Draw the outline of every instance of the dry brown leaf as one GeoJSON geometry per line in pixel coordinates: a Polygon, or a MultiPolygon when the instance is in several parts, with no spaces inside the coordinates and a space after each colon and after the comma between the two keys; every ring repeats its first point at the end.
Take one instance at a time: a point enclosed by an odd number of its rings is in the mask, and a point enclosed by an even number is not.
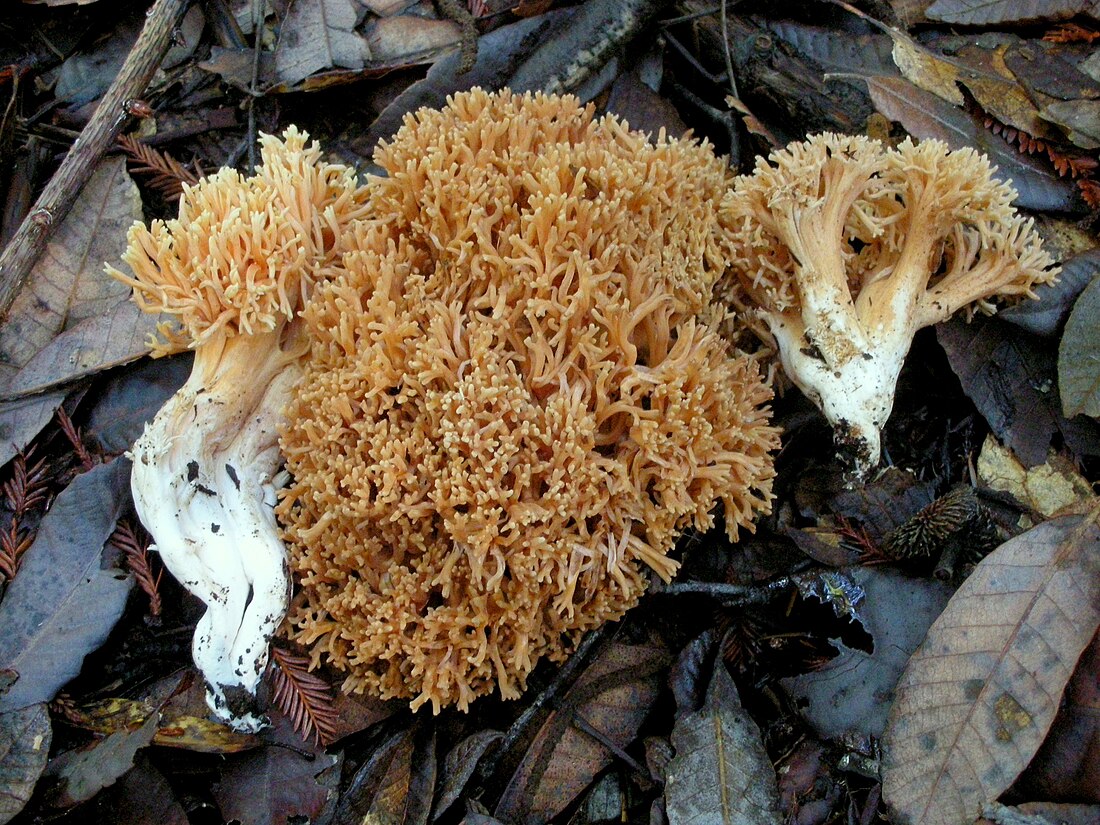
{"type": "Polygon", "coordinates": [[[17,398],[35,394],[61,386],[82,377],[136,360],[149,352],[151,340],[159,323],[169,319],[167,315],[152,315],[143,312],[125,296],[115,306],[103,313],[84,320],[56,336],[11,377],[0,397],[17,398]]]}
{"type": "Polygon", "coordinates": [[[106,314],[129,294],[129,287],[109,277],[103,270],[104,261],[117,261],[126,245],[126,231],[133,222],[142,218],[140,194],[126,171],[124,157],[103,160],[81,193],[69,214],[53,234],[45,252],[33,269],[25,285],[16,297],[6,322],[0,329],[0,360],[10,367],[21,368],[59,333],[86,319],[106,314]]]}
{"type": "Polygon", "coordinates": [[[363,38],[354,30],[358,16],[358,8],[354,0],[313,0],[293,4],[282,24],[275,59],[276,80],[289,86],[297,83],[318,71],[335,67],[350,68],[362,68],[371,57],[370,50],[363,38]]]}
{"type": "Polygon", "coordinates": [[[960,68],[953,62],[935,55],[902,33],[892,30],[890,35],[894,38],[893,57],[896,65],[906,79],[923,89],[958,106],[965,104],[965,99],[958,85],[960,79],[960,68]]]}
{"type": "Polygon", "coordinates": [[[390,63],[414,60],[429,52],[450,48],[459,42],[461,34],[458,24],[449,20],[431,20],[409,15],[377,19],[367,31],[365,37],[374,60],[390,63]]]}
{"type": "Polygon", "coordinates": [[[883,742],[883,792],[900,825],[958,825],[975,821],[985,803],[995,800],[1031,760],[1053,721],[1062,694],[1076,664],[1100,622],[1100,507],[1095,502],[1089,514],[1064,516],[1044,523],[1003,545],[982,561],[949,603],[911,659],[899,683],[883,742]]]}
{"type": "Polygon", "coordinates": [[[774,769],[763,744],[760,729],[742,706],[736,687],[724,665],[717,661],[703,707],[678,719],[670,736],[676,754],[668,764],[665,785],[665,803],[669,822],[673,825],[705,825],[710,822],[725,825],[777,825],[781,820],[778,811],[778,794],[774,769]]]}
{"type": "Polygon", "coordinates": [[[667,652],[657,647],[612,643],[588,668],[568,692],[539,731],[502,795],[494,814],[504,822],[546,822],[569,805],[613,759],[615,751],[625,749],[633,739],[660,691],[669,662],[667,652]]]}

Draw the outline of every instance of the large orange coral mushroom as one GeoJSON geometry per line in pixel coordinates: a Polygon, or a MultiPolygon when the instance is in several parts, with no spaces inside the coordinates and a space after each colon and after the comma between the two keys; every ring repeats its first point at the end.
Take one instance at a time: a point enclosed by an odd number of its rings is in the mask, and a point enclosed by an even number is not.
{"type": "Polygon", "coordinates": [[[709,527],[719,502],[731,537],[770,505],[771,451],[779,440],[762,405],[771,397],[752,360],[732,354],[714,328],[725,312],[711,301],[711,288],[722,271],[716,205],[729,180],[708,146],[661,137],[652,145],[612,116],[597,120],[573,98],[475,91],[455,96],[442,111],[419,111],[375,157],[389,176],[372,180],[368,220],[360,224],[342,275],[320,289],[304,314],[315,344],[281,441],[293,479],[278,507],[302,590],[291,614],[293,636],[347,675],[344,688],[461,707],[497,686],[503,697],[516,697],[539,658],[562,659],[585,631],[624,614],[645,589],[647,567],[667,579],[678,565],[668,554],[684,529],[709,527]]]}
{"type": "Polygon", "coordinates": [[[1053,280],[1057,274],[1031,223],[1013,210],[1014,189],[995,178],[987,158],[969,149],[950,151],[941,141],[904,142],[894,150],[862,137],[821,134],[760,159],[752,175],[740,177],[723,202],[721,219],[728,229],[729,278],[718,289],[755,305],[777,343],[786,374],[819,406],[835,429],[838,444],[861,476],[879,463],[880,432],[891,411],[897,378],[916,331],[944,320],[963,307],[992,313],[998,304],[1033,295],[1033,286],[1053,280]]]}

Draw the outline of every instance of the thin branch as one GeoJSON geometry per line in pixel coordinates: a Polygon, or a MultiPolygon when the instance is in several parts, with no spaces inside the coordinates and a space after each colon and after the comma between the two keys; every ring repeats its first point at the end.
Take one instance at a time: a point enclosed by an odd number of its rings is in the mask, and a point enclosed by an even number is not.
{"type": "Polygon", "coordinates": [[[0,256],[0,318],[5,317],[35,263],[44,249],[53,229],[64,219],[104,153],[113,144],[129,116],[127,104],[141,96],[171,44],[172,33],[189,4],[189,0],[157,0],[149,12],[143,29],[115,79],[100,101],[91,119],[0,256]]]}

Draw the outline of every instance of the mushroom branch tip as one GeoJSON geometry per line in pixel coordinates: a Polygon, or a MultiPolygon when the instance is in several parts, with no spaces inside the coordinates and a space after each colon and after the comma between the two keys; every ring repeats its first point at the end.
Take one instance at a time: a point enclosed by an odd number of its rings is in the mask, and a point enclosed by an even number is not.
{"type": "Polygon", "coordinates": [[[1032,224],[1011,206],[1017,192],[996,177],[987,158],[969,148],[951,151],[940,140],[904,141],[894,149],[868,138],[824,133],[759,158],[754,173],[736,178],[720,209],[728,271],[716,289],[735,306],[752,306],[774,340],[787,375],[822,411],[833,426],[840,454],[852,463],[854,478],[862,477],[879,462],[881,431],[891,411],[897,379],[915,333],[960,311],[993,313],[1000,305],[1035,296],[1034,286],[1055,280],[1058,272],[1032,224]]]}
{"type": "Polygon", "coordinates": [[[733,350],[718,332],[729,311],[711,297],[724,268],[717,206],[731,176],[707,144],[658,136],[651,142],[612,115],[597,119],[573,97],[474,90],[453,96],[440,111],[421,109],[375,155],[387,175],[369,181],[368,216],[358,223],[342,271],[316,288],[303,316],[313,346],[282,427],[281,445],[292,478],[277,507],[300,588],[289,614],[290,634],[322,661],[345,673],[344,689],[410,699],[413,707],[467,706],[480,694],[518,697],[538,660],[563,660],[585,632],[624,614],[644,593],[650,572],[668,579],[679,566],[671,551],[681,533],[709,528],[720,511],[731,539],[771,507],[772,453],[779,443],[765,407],[771,396],[753,360],[733,350]]]}
{"type": "Polygon", "coordinates": [[[131,273],[108,267],[109,273],[133,287],[135,300],[144,311],[169,314],[177,323],[164,325],[153,349],[158,356],[190,348],[195,356],[192,372],[184,386],[168,401],[133,446],[132,488],[136,509],[169,571],[208,607],[194,632],[193,657],[207,682],[207,699],[216,715],[239,729],[256,730],[264,723],[254,698],[267,660],[269,639],[285,616],[290,594],[289,567],[273,511],[282,461],[278,447],[278,429],[309,348],[298,313],[311,292],[334,273],[343,256],[351,222],[364,215],[365,194],[351,169],[322,161],[319,148],[293,126],[280,137],[261,136],[262,163],[250,177],[226,168],[184,190],[176,219],[132,226],[123,258],[131,273]]]}

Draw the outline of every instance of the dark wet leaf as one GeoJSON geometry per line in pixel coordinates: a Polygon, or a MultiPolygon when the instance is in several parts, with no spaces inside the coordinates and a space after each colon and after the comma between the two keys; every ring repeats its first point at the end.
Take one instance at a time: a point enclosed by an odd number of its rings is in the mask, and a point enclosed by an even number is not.
{"type": "Polygon", "coordinates": [[[140,30],[140,23],[135,20],[129,20],[117,26],[110,37],[95,42],[95,51],[76,54],[64,61],[60,67],[55,92],[57,99],[69,103],[81,104],[100,98],[117,75],[140,30]]]}
{"type": "Polygon", "coordinates": [[[113,530],[119,513],[129,499],[130,462],[119,458],[76,477],[60,495],[42,521],[35,541],[24,556],[20,570],[0,605],[0,666],[18,673],[20,679],[0,697],[0,710],[12,710],[52,699],[60,688],[79,673],[84,657],[102,644],[122,613],[133,581],[129,574],[101,568],[103,546],[113,530]]]}
{"type": "Polygon", "coordinates": [[[1080,660],[1066,690],[1064,701],[1050,731],[1032,762],[1014,787],[1014,795],[1018,798],[1091,800],[1100,804],[1100,634],[1097,634],[1080,660]]]}
{"type": "Polygon", "coordinates": [[[1100,455],[1100,427],[1086,418],[1068,420],[1063,416],[1056,383],[1056,356],[1050,342],[1025,333],[994,318],[977,318],[969,324],[958,318],[936,327],[937,337],[964,389],[997,436],[1028,466],[1044,463],[1054,434],[1059,433],[1070,447],[1079,454],[1100,455]]]}
{"type": "Polygon", "coordinates": [[[49,713],[45,704],[41,703],[16,710],[0,714],[0,823],[6,823],[23,809],[47,763],[52,736],[49,713]]]}
{"type": "Polygon", "coordinates": [[[10,401],[0,401],[0,465],[5,464],[28,445],[45,427],[65,400],[66,392],[62,390],[10,401]]]}
{"type": "Polygon", "coordinates": [[[1037,335],[1051,338],[1060,332],[1077,298],[1088,284],[1100,273],[1100,248],[1093,248],[1074,256],[1063,263],[1057,282],[1050,284],[1043,284],[1036,288],[1037,300],[1026,300],[1000,311],[998,317],[1037,335]]]}
{"type": "Polygon", "coordinates": [[[482,757],[502,739],[503,733],[493,730],[482,730],[465,737],[448,752],[441,771],[439,793],[434,806],[433,820],[437,819],[453,804],[458,800],[482,757]]]}
{"type": "Polygon", "coordinates": [[[833,567],[843,567],[858,562],[860,549],[852,543],[849,538],[836,528],[826,527],[801,529],[792,527],[784,527],[781,532],[793,541],[799,550],[815,561],[833,567]]]}
{"type": "Polygon", "coordinates": [[[665,788],[665,803],[669,825],[779,825],[778,794],[774,770],[763,744],[759,728],[741,705],[736,686],[723,665],[717,665],[714,670],[703,707],[698,711],[679,718],[673,729],[671,739],[676,754],[668,767],[665,788]]]}
{"type": "Polygon", "coordinates": [[[829,778],[830,771],[824,748],[821,743],[815,740],[802,741],[778,771],[779,809],[785,820],[793,825],[803,825],[808,822],[823,822],[832,808],[838,788],[829,778]],[[820,809],[822,800],[828,804],[824,811],[826,817],[808,817],[810,805],[820,809]],[[821,791],[825,791],[825,799],[815,798],[820,796],[821,791]]]}
{"type": "Polygon", "coordinates": [[[133,769],[111,788],[111,808],[116,814],[117,822],[129,825],[190,825],[186,813],[163,774],[152,765],[144,753],[138,752],[133,769]]]}
{"type": "Polygon", "coordinates": [[[151,743],[156,732],[159,721],[159,714],[153,713],[144,724],[135,729],[124,729],[111,734],[83,750],[67,752],[51,761],[49,774],[58,780],[59,784],[53,787],[48,797],[48,805],[57,808],[68,808],[90,799],[101,790],[113,784],[131,769],[137,752],[151,743]]]}
{"type": "Polygon", "coordinates": [[[606,106],[607,110],[621,117],[634,129],[647,133],[653,140],[662,128],[670,136],[678,137],[688,130],[677,110],[668,99],[655,92],[642,78],[640,64],[632,70],[620,75],[612,85],[606,106]]]}
{"type": "Polygon", "coordinates": [[[193,359],[192,354],[182,354],[171,357],[147,360],[114,373],[91,410],[85,432],[101,450],[110,453],[119,453],[129,449],[166,401],[183,385],[190,373],[193,359]]]}
{"type": "Polygon", "coordinates": [[[919,139],[936,138],[944,141],[953,149],[971,147],[987,154],[998,169],[997,176],[1010,181],[1018,193],[1016,205],[1027,209],[1061,211],[1079,210],[1081,205],[1072,182],[1061,179],[1043,162],[1034,157],[1019,153],[1002,139],[981,127],[965,111],[904,79],[883,77],[867,77],[868,89],[876,107],[887,118],[900,122],[907,132],[919,139]]]}
{"type": "Polygon", "coordinates": [[[838,737],[850,732],[880,736],[884,728],[893,691],[909,657],[923,639],[928,628],[942,610],[951,594],[951,588],[936,580],[912,578],[886,568],[867,567],[854,570],[850,576],[865,591],[865,598],[857,605],[859,625],[870,635],[871,651],[850,647],[838,639],[832,639],[840,654],[817,671],[781,680],[809,723],[824,738],[838,737]]]}
{"type": "Polygon", "coordinates": [[[881,543],[889,533],[904,523],[913,515],[932,502],[935,496],[935,483],[928,481],[923,481],[911,472],[895,467],[890,467],[880,473],[868,482],[853,488],[840,490],[828,502],[829,509],[836,515],[855,520],[867,530],[872,540],[881,543]]]}
{"type": "Polygon", "coordinates": [[[385,701],[374,697],[355,694],[347,694],[339,690],[335,698],[336,722],[335,736],[337,740],[361,731],[388,718],[407,707],[407,703],[400,700],[385,701]]]}
{"type": "Polygon", "coordinates": [[[1083,414],[1100,419],[1100,277],[1097,277],[1086,287],[1077,300],[1069,317],[1059,346],[1058,359],[1058,380],[1063,412],[1068,419],[1083,414]]]}
{"type": "Polygon", "coordinates": [[[1089,514],[1058,517],[1008,541],[984,559],[956,592],[907,666],[898,686],[883,741],[883,799],[894,809],[899,825],[974,821],[985,805],[997,799],[1032,759],[1053,721],[1062,695],[1078,660],[1100,625],[1100,527],[1100,510],[1095,503],[1089,514]]]}
{"type": "Polygon", "coordinates": [[[702,706],[711,677],[711,672],[715,657],[715,644],[717,640],[717,629],[709,628],[686,645],[679,654],[669,674],[669,683],[675,699],[678,715],[695,712],[702,706]]]}
{"type": "Polygon", "coordinates": [[[669,662],[667,653],[661,648],[614,643],[608,646],[570,689],[539,731],[501,797],[494,815],[505,821],[519,823],[545,822],[570,804],[614,758],[613,749],[623,749],[634,739],[641,724],[660,691],[669,662]]]}
{"type": "Polygon", "coordinates": [[[463,75],[458,73],[461,57],[457,52],[434,63],[424,79],[412,84],[389,105],[370,126],[364,135],[353,140],[354,150],[363,157],[370,157],[378,140],[390,138],[400,126],[406,114],[422,107],[439,108],[445,104],[448,95],[478,86],[493,90],[504,86],[517,60],[526,54],[552,24],[568,16],[570,10],[550,12],[502,27],[480,38],[476,65],[463,75]]]}
{"type": "Polygon", "coordinates": [[[795,49],[798,53],[819,63],[829,72],[897,76],[897,70],[892,57],[892,41],[887,35],[877,32],[855,32],[785,20],[774,20],[752,17],[753,22],[768,29],[795,49]]]}
{"type": "Polygon", "coordinates": [[[1041,20],[1050,21],[1068,18],[1094,7],[1094,0],[937,0],[924,12],[928,19],[948,23],[967,25],[984,25],[1041,20]]]}
{"type": "Polygon", "coordinates": [[[363,822],[383,822],[392,825],[424,825],[428,822],[434,791],[436,768],[434,724],[419,721],[393,734],[381,743],[354,775],[348,788],[341,797],[332,825],[358,825],[363,822]]]}
{"type": "Polygon", "coordinates": [[[237,820],[244,825],[291,825],[301,821],[321,822],[330,814],[335,803],[343,756],[326,754],[322,748],[308,748],[303,754],[301,741],[286,719],[277,721],[275,730],[267,735],[277,743],[249,753],[228,757],[219,783],[212,790],[223,817],[228,821],[237,820]]]}

